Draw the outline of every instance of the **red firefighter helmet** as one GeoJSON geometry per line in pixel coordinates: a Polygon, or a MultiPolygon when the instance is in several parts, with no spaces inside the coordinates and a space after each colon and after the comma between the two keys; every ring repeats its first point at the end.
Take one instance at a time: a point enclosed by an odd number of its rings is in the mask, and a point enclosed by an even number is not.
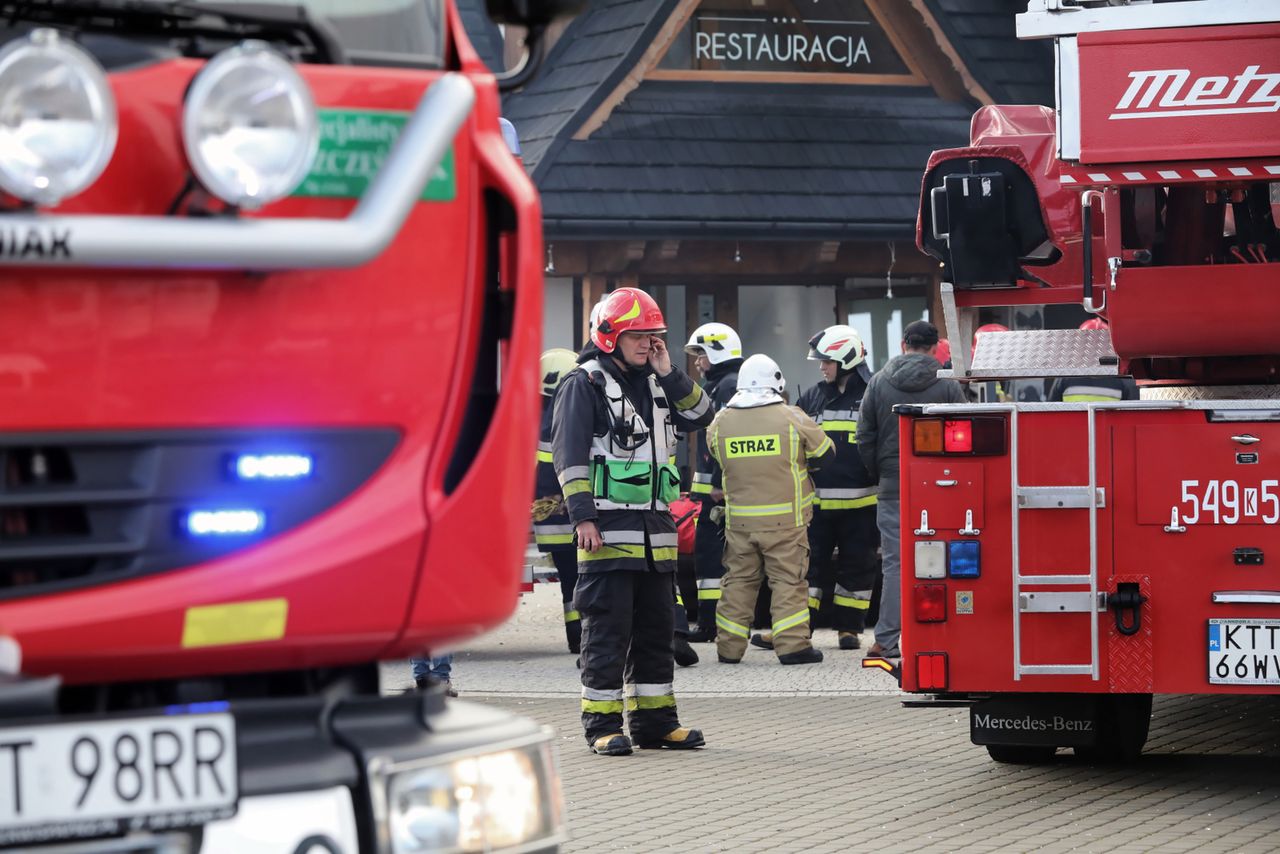
{"type": "Polygon", "coordinates": [[[667,329],[661,310],[654,299],[642,290],[630,287],[623,287],[607,295],[601,305],[599,321],[591,330],[591,340],[604,353],[613,353],[616,349],[618,337],[623,332],[665,333],[667,329]]]}
{"type": "Polygon", "coordinates": [[[935,353],[935,357],[938,362],[944,365],[951,360],[951,347],[947,338],[940,338],[937,343],[937,348],[935,353]]]}
{"type": "Polygon", "coordinates": [[[1093,317],[1083,322],[1079,327],[1080,330],[1105,330],[1109,328],[1107,321],[1099,317],[1093,317]]]}
{"type": "Polygon", "coordinates": [[[976,352],[979,340],[982,335],[991,332],[1006,332],[1010,331],[1007,326],[997,323],[988,323],[982,325],[975,330],[973,341],[973,351],[976,352]]]}

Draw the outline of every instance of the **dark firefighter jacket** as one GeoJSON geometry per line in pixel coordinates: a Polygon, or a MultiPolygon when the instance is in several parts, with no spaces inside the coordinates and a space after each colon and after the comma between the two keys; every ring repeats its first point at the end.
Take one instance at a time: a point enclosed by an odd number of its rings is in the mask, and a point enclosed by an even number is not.
{"type": "MultiPolygon", "coordinates": [[[[733,359],[710,367],[706,375],[706,381],[703,388],[711,402],[713,412],[720,412],[736,392],[738,373],[742,363],[742,359],[733,359]]],[[[722,471],[718,462],[710,452],[707,442],[705,432],[698,432],[697,437],[697,455],[691,491],[694,497],[703,498],[708,497],[713,489],[722,489],[722,471]]]]}
{"type": "Polygon", "coordinates": [[[861,410],[862,418],[858,449],[868,470],[879,477],[879,500],[899,500],[898,416],[893,412],[894,405],[912,403],[966,403],[967,399],[959,383],[954,380],[937,378],[937,372],[941,366],[931,355],[911,352],[893,358],[873,377],[864,395],[861,410]]]}
{"type": "Polygon", "coordinates": [[[1140,396],[1136,382],[1131,377],[1109,376],[1079,377],[1058,378],[1052,384],[1048,398],[1051,401],[1074,402],[1103,402],[1127,400],[1138,400],[1140,396]]]}
{"type": "Polygon", "coordinates": [[[850,373],[842,393],[836,384],[821,382],[805,391],[798,401],[799,408],[812,418],[835,443],[836,459],[813,473],[816,496],[815,506],[824,510],[844,510],[876,505],[877,479],[868,472],[857,447],[860,409],[867,384],[857,373],[850,373]]]}
{"type": "Polygon", "coordinates": [[[533,514],[533,524],[536,544],[541,552],[574,551],[574,537],[573,528],[563,502],[562,492],[553,464],[551,438],[554,395],[542,397],[542,414],[536,468],[533,514]]]}
{"type": "Polygon", "coordinates": [[[648,568],[649,560],[644,549],[650,548],[655,569],[665,572],[675,572],[678,537],[674,519],[656,491],[643,508],[634,505],[629,509],[605,509],[611,502],[602,492],[601,470],[610,462],[658,467],[671,464],[676,431],[687,432],[704,428],[714,417],[708,397],[677,366],[665,377],[658,377],[647,369],[625,371],[608,355],[588,346],[580,358],[580,366],[568,375],[555,395],[552,435],[553,464],[563,491],[572,525],[594,519],[600,529],[605,545],[594,554],[578,549],[580,573],[648,568]],[[607,388],[615,382],[619,400],[607,400],[607,388]],[[654,447],[669,449],[662,459],[655,458],[654,447]]]}

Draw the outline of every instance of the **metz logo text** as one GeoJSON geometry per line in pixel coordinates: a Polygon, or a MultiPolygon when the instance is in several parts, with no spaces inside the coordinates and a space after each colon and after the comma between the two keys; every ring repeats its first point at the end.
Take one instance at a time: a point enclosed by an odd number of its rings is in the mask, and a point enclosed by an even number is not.
{"type": "Polygon", "coordinates": [[[1280,112],[1280,73],[1259,73],[1260,65],[1249,65],[1243,72],[1232,76],[1207,75],[1193,78],[1190,69],[1164,69],[1129,72],[1131,83],[1110,114],[1109,119],[1128,119],[1212,115],[1234,115],[1256,113],[1280,112]]]}

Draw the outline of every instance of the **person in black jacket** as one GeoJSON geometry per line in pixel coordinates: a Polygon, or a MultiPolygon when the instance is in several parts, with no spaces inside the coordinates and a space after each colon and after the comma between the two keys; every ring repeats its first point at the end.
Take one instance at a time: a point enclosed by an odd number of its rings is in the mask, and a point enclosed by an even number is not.
{"type": "Polygon", "coordinates": [[[831,609],[829,624],[837,630],[840,649],[858,649],[876,579],[878,535],[876,524],[877,485],[857,453],[859,411],[870,374],[866,362],[866,349],[857,331],[846,325],[834,325],[819,332],[810,339],[808,359],[818,361],[824,380],[805,391],[797,406],[817,422],[836,446],[836,460],[814,473],[815,510],[809,530],[810,556],[809,574],[811,625],[817,625],[818,612],[829,600],[831,609]]]}
{"type": "Polygon", "coordinates": [[[534,503],[532,510],[535,541],[540,552],[550,554],[558,575],[564,609],[565,632],[569,653],[580,653],[581,620],[572,602],[577,578],[577,564],[573,528],[566,510],[553,464],[551,439],[554,395],[561,382],[576,366],[577,354],[568,349],[554,348],[543,353],[540,360],[542,399],[542,415],[537,456],[534,503]]]}
{"type": "Polygon", "coordinates": [[[674,464],[676,431],[689,432],[705,427],[713,417],[709,399],[672,361],[660,334],[667,330],[660,308],[649,295],[635,288],[621,288],[606,297],[591,333],[592,341],[555,396],[552,432],[552,460],[576,534],[579,575],[573,602],[582,619],[581,657],[582,717],[587,743],[595,754],[626,755],[636,747],[688,749],[704,745],[703,733],[680,725],[673,688],[674,583],[679,537],[668,505],[680,495],[680,475],[674,464]],[[629,709],[630,739],[622,732],[624,704],[629,709]]]}
{"type": "Polygon", "coordinates": [[[879,618],[875,627],[876,641],[866,655],[898,659],[901,655],[899,644],[901,629],[901,568],[898,415],[892,411],[895,405],[913,403],[966,403],[968,398],[956,380],[937,378],[941,365],[936,359],[939,336],[937,328],[927,321],[917,320],[903,330],[902,355],[892,358],[872,379],[862,399],[858,450],[868,471],[878,478],[877,522],[881,535],[883,566],[883,582],[879,618]]]}
{"type": "MultiPolygon", "coordinates": [[[[713,513],[713,508],[725,506],[721,467],[709,451],[704,430],[697,433],[697,449],[691,494],[701,505],[698,516],[695,540],[695,574],[697,578],[698,604],[697,631],[688,638],[695,642],[716,642],[716,607],[721,595],[721,581],[725,571],[721,560],[725,542],[723,512],[713,513]]],[[[723,323],[708,322],[695,329],[684,348],[687,353],[697,358],[695,364],[704,379],[703,389],[711,402],[713,412],[720,412],[737,391],[738,373],[743,361],[741,340],[735,330],[723,323]]]]}

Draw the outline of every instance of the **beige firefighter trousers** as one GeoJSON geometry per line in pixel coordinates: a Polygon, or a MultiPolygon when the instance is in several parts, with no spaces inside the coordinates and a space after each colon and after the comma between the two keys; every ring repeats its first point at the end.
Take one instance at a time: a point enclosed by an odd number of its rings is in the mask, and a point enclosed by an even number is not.
{"type": "Polygon", "coordinates": [[[719,655],[732,660],[741,659],[746,650],[757,596],[761,583],[767,578],[772,594],[772,625],[774,650],[779,656],[800,651],[810,647],[807,571],[810,558],[806,527],[796,527],[763,531],[743,531],[727,530],[723,561],[726,571],[722,581],[722,597],[717,605],[717,646],[719,655]]]}

